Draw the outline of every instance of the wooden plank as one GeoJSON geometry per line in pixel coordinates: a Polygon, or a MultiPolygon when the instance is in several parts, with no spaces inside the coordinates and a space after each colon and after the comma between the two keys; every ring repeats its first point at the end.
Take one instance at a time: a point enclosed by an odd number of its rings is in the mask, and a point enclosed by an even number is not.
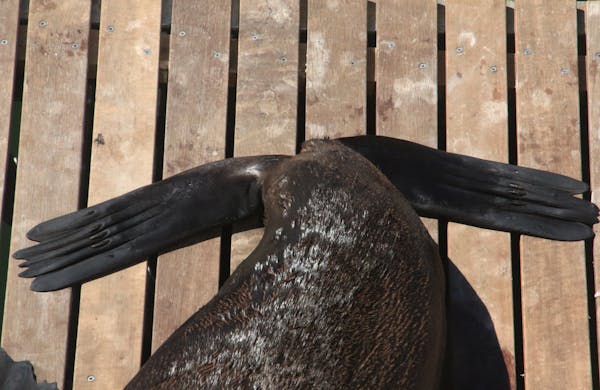
{"type": "Polygon", "coordinates": [[[376,48],[377,118],[376,126],[378,134],[406,139],[432,147],[437,147],[437,102],[438,98],[437,69],[437,0],[422,1],[414,0],[400,3],[392,0],[379,0],[377,4],[377,44],[376,48]]]}
{"type": "MultiPolygon", "coordinates": [[[[89,204],[95,204],[148,183],[152,180],[157,91],[161,4],[155,1],[102,1],[93,140],[91,163],[89,204]]],[[[138,370],[140,366],[146,265],[142,263],[132,268],[86,284],[82,286],[74,379],[74,389],[95,388],[111,389],[122,388],[138,370]]]]}
{"type": "MultiPolygon", "coordinates": [[[[172,12],[170,59],[166,120],[164,178],[187,169],[225,157],[230,25],[230,3],[223,4],[216,1],[201,3],[193,0],[175,2],[172,12]]],[[[153,335],[153,349],[157,348],[176,328],[217,292],[219,279],[220,239],[217,238],[161,256],[158,261],[156,281],[153,335]]]]}
{"type": "Polygon", "coordinates": [[[366,2],[346,0],[332,1],[308,0],[307,34],[306,93],[306,138],[322,138],[326,136],[333,138],[344,136],[362,134],[366,133],[366,102],[367,6],[366,2]]]}
{"type": "MultiPolygon", "coordinates": [[[[590,184],[592,196],[592,201],[597,204],[600,204],[600,2],[586,2],[584,10],[585,14],[586,42],[587,49],[586,64],[586,73],[588,105],[588,127],[590,158],[590,184]]],[[[600,321],[598,321],[600,310],[600,262],[594,260],[595,286],[595,294],[597,329],[598,334],[600,334],[600,321]]],[[[593,227],[596,234],[596,238],[593,243],[593,252],[597,259],[600,253],[600,227],[598,224],[593,227]]]]}
{"type": "MultiPolygon", "coordinates": [[[[402,2],[391,0],[379,0],[377,4],[376,19],[377,26],[376,65],[375,77],[377,81],[376,100],[376,132],[380,135],[405,139],[420,143],[434,148],[438,147],[437,112],[438,88],[437,77],[437,0],[413,0],[402,2]]],[[[437,220],[422,218],[434,240],[438,238],[438,227],[437,220]]]]}
{"type": "MultiPolygon", "coordinates": [[[[576,2],[549,2],[541,0],[523,2],[515,2],[515,42],[518,148],[518,160],[521,165],[554,171],[578,178],[581,174],[577,64],[576,2]]],[[[521,237],[522,303],[523,315],[525,387],[536,389],[588,389],[592,387],[590,368],[589,335],[584,252],[582,243],[563,243],[528,237],[521,237]]]]}
{"type": "Polygon", "coordinates": [[[8,147],[8,141],[10,129],[12,112],[13,86],[15,71],[17,40],[17,36],[19,21],[19,1],[15,0],[10,0],[0,3],[0,69],[3,69],[0,73],[0,205],[3,203],[4,185],[8,147]]]}
{"type": "MultiPolygon", "coordinates": [[[[446,114],[447,150],[486,159],[508,162],[508,126],[506,49],[506,13],[504,0],[485,1],[485,13],[480,12],[484,4],[467,0],[456,0],[446,5],[446,114]]],[[[448,256],[464,276],[489,311],[507,367],[512,389],[516,386],[515,365],[510,234],[486,230],[459,224],[448,223],[448,256]]],[[[448,291],[460,290],[456,280],[448,279],[448,291]]]]}
{"type": "MultiPolygon", "coordinates": [[[[287,0],[268,1],[262,0],[240,0],[240,6],[237,89],[234,152],[235,157],[262,154],[294,154],[296,146],[296,116],[297,108],[299,5],[297,1],[287,0]]],[[[231,255],[231,267],[232,271],[255,248],[262,234],[262,228],[248,232],[236,234],[232,237],[231,255]]]]}
{"type": "MultiPolygon", "coordinates": [[[[77,209],[78,203],[86,80],[90,5],[86,2],[73,0],[54,3],[31,0],[29,10],[29,26],[27,38],[27,52],[20,137],[19,164],[17,178],[12,233],[11,253],[30,244],[25,237],[26,231],[39,222],[77,209]]],[[[2,345],[15,360],[28,359],[34,364],[38,378],[57,382],[63,387],[70,297],[70,290],[40,294],[29,291],[30,280],[18,278],[17,261],[9,262],[2,345]]]]}

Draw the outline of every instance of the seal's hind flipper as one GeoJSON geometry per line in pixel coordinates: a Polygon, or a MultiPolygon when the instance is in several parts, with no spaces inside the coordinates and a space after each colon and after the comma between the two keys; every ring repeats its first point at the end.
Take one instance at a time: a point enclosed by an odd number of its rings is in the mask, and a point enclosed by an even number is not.
{"type": "Polygon", "coordinates": [[[135,264],[154,254],[162,253],[212,237],[219,235],[221,226],[256,215],[262,208],[261,190],[264,173],[286,156],[262,156],[230,159],[201,166],[88,208],[41,223],[29,231],[27,236],[40,244],[14,252],[13,257],[27,260],[19,265],[27,269],[19,276],[36,278],[30,287],[36,291],[50,291],[89,281],[135,264]]]}
{"type": "Polygon", "coordinates": [[[440,151],[407,141],[379,136],[361,136],[339,139],[342,143],[360,153],[376,165],[405,196],[420,215],[435,218],[443,218],[453,221],[490,229],[515,232],[557,240],[572,241],[593,237],[592,225],[598,222],[598,208],[590,202],[573,196],[589,190],[587,184],[562,175],[440,151]]]}

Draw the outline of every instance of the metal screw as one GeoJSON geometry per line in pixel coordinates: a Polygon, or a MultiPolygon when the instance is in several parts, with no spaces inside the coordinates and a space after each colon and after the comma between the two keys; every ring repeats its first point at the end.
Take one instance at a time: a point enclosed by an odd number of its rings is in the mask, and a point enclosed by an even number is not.
{"type": "Polygon", "coordinates": [[[285,56],[283,56],[279,58],[279,61],[283,63],[287,62],[288,58],[285,56]]]}
{"type": "Polygon", "coordinates": [[[181,37],[185,37],[186,36],[186,32],[184,31],[180,31],[178,35],[181,37]]]}
{"type": "Polygon", "coordinates": [[[0,45],[6,45],[8,44],[8,40],[7,39],[3,39],[1,40],[0,41],[0,45]]]}
{"type": "Polygon", "coordinates": [[[74,49],[78,49],[80,47],[78,43],[74,42],[75,43],[72,43],[71,47],[74,49]]]}
{"type": "Polygon", "coordinates": [[[96,378],[95,377],[94,375],[90,375],[87,377],[87,381],[90,382],[94,382],[96,378]]]}
{"type": "Polygon", "coordinates": [[[531,50],[527,48],[523,51],[524,56],[525,55],[529,55],[531,54],[531,50]]]}
{"type": "Polygon", "coordinates": [[[255,41],[258,40],[258,35],[256,34],[252,34],[251,37],[251,39],[255,41]]]}
{"type": "Polygon", "coordinates": [[[150,48],[144,48],[143,50],[144,54],[149,55],[153,52],[152,51],[150,48]]]}
{"type": "Polygon", "coordinates": [[[426,69],[428,66],[428,64],[426,63],[420,63],[419,65],[419,69],[426,69]]]}
{"type": "Polygon", "coordinates": [[[492,72],[497,72],[497,67],[495,66],[490,66],[489,70],[492,72]]]}
{"type": "Polygon", "coordinates": [[[106,29],[107,32],[111,33],[115,31],[115,27],[112,25],[108,25],[106,29]]]}
{"type": "Polygon", "coordinates": [[[560,70],[561,75],[566,75],[570,72],[568,70],[563,68],[563,69],[560,70]]]}
{"type": "Polygon", "coordinates": [[[395,42],[391,41],[389,42],[388,43],[388,47],[391,49],[395,48],[396,46],[395,42]]]}
{"type": "Polygon", "coordinates": [[[456,53],[460,55],[464,53],[464,48],[462,47],[458,47],[455,49],[456,53]]]}
{"type": "Polygon", "coordinates": [[[39,25],[42,29],[43,28],[47,26],[47,21],[43,20],[42,19],[39,23],[39,25]]]}
{"type": "Polygon", "coordinates": [[[222,53],[217,51],[213,51],[213,56],[216,58],[220,58],[222,54],[222,53]]]}

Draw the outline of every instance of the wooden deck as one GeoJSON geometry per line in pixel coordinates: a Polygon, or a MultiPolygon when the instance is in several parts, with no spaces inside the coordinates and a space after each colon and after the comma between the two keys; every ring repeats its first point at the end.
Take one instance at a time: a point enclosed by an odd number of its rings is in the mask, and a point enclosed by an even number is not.
{"type": "MultiPolygon", "coordinates": [[[[61,389],[121,389],[151,352],[185,319],[214,295],[221,281],[254,247],[261,231],[223,236],[170,254],[75,289],[51,293],[32,293],[8,253],[28,245],[25,232],[38,222],[111,197],[194,166],[226,157],[271,153],[295,154],[302,139],[370,133],[399,137],[456,152],[556,171],[591,182],[591,198],[600,201],[600,1],[507,1],[433,0],[286,0],[180,1],[136,0],[89,2],[79,0],[29,1],[28,7],[17,0],[0,1],[0,156],[2,211],[1,286],[6,279],[1,341],[13,358],[32,360],[39,378],[58,382],[61,389]]],[[[600,243],[561,243],[434,221],[425,221],[441,250],[459,267],[489,309],[509,369],[513,389],[598,389],[597,303],[600,287],[600,263],[592,261],[600,243]]]]}

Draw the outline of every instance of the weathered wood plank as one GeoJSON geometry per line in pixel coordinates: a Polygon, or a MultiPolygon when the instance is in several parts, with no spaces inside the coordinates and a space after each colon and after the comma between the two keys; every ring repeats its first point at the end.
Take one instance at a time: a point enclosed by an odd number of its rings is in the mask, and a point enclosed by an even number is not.
{"type": "MultiPolygon", "coordinates": [[[[39,222],[76,209],[78,204],[87,66],[87,55],[90,7],[89,3],[72,0],[55,3],[31,0],[29,11],[30,26],[28,32],[20,139],[19,159],[13,220],[11,252],[31,244],[25,237],[26,231],[39,222]]],[[[64,376],[70,295],[70,290],[39,294],[29,291],[30,280],[18,278],[17,261],[9,261],[2,344],[15,360],[28,359],[34,364],[38,378],[58,382],[62,388],[64,376]]]]}
{"type": "MultiPolygon", "coordinates": [[[[586,73],[588,105],[588,127],[590,158],[590,173],[592,200],[595,204],[600,204],[600,2],[586,2],[584,10],[585,14],[586,42],[587,49],[586,68],[586,73]]],[[[594,295],[596,304],[597,328],[598,333],[600,333],[600,321],[598,321],[598,315],[600,311],[600,262],[596,261],[594,263],[596,290],[594,295]]],[[[600,254],[600,229],[599,225],[595,225],[594,229],[596,236],[593,245],[593,252],[597,259],[600,254]]]]}
{"type": "Polygon", "coordinates": [[[6,167],[6,161],[8,149],[8,142],[11,120],[13,92],[13,85],[15,72],[17,40],[17,36],[19,21],[19,1],[15,0],[9,0],[0,3],[0,108],[0,204],[2,204],[4,192],[4,183],[6,167]]]}
{"type": "Polygon", "coordinates": [[[366,130],[366,87],[367,21],[366,17],[367,3],[363,1],[354,1],[346,0],[334,1],[308,0],[307,34],[306,93],[306,139],[327,137],[333,138],[350,135],[364,134],[366,130]]]}
{"type": "MultiPolygon", "coordinates": [[[[414,0],[402,2],[391,0],[377,0],[376,20],[377,34],[375,78],[377,82],[376,97],[376,132],[380,135],[405,139],[420,143],[434,148],[438,147],[437,108],[438,93],[437,72],[437,0],[414,0]]],[[[438,231],[437,220],[422,218],[432,237],[437,241],[438,231]]]]}
{"type": "MultiPolygon", "coordinates": [[[[577,65],[576,2],[549,2],[541,0],[515,2],[515,42],[518,149],[519,164],[558,172],[574,177],[580,177],[580,146],[577,65]]],[[[523,313],[525,384],[528,389],[588,389],[592,387],[591,380],[584,255],[582,243],[562,243],[522,236],[521,244],[522,301],[523,313]]]]}
{"type": "Polygon", "coordinates": [[[437,147],[437,103],[438,95],[437,86],[437,0],[399,2],[391,0],[378,0],[377,5],[377,36],[376,59],[377,101],[377,134],[406,139],[432,147],[437,147]]]}
{"type": "MultiPolygon", "coordinates": [[[[481,12],[484,4],[465,0],[447,3],[446,10],[446,110],[447,151],[498,161],[508,162],[508,136],[506,21],[505,0],[491,0],[485,2],[485,14],[481,12]]],[[[510,234],[451,223],[448,226],[448,256],[468,281],[489,311],[507,367],[511,384],[515,386],[515,368],[510,234]]],[[[457,281],[449,279],[448,291],[458,290],[457,281]]]]}
{"type": "MultiPolygon", "coordinates": [[[[190,0],[175,2],[172,11],[170,58],[166,120],[164,178],[187,169],[225,157],[230,25],[230,3],[223,4],[217,1],[201,2],[190,0]]],[[[157,267],[153,337],[153,351],[184,321],[217,292],[219,279],[220,239],[217,238],[158,257],[157,267]]]]}
{"type": "MultiPolygon", "coordinates": [[[[235,157],[262,154],[294,154],[296,146],[297,107],[299,6],[298,1],[286,0],[269,1],[261,0],[240,0],[240,6],[237,89],[234,152],[235,157]]],[[[248,232],[236,234],[232,237],[231,253],[231,267],[232,271],[255,248],[262,234],[262,228],[248,232]]]]}
{"type": "MultiPolygon", "coordinates": [[[[154,1],[102,1],[95,112],[90,179],[89,204],[93,204],[151,182],[152,178],[156,110],[161,3],[154,1]]],[[[84,285],[81,291],[81,301],[74,378],[74,389],[101,388],[111,389],[122,388],[138,370],[140,366],[146,265],[142,263],[134,267],[84,285]],[[90,375],[94,375],[95,381],[87,381],[90,375]]]]}

